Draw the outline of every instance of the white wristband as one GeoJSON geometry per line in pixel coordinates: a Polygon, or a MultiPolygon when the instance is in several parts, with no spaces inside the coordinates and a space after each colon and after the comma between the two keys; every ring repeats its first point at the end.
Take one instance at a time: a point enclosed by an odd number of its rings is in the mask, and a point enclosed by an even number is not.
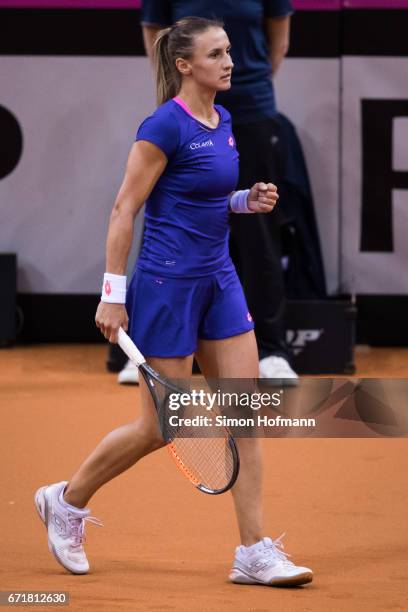
{"type": "Polygon", "coordinates": [[[229,204],[232,212],[237,213],[254,213],[254,211],[250,210],[247,205],[247,201],[248,195],[250,191],[249,189],[245,190],[241,190],[234,192],[230,199],[229,204]]]}
{"type": "Polygon", "coordinates": [[[126,301],[126,283],[127,277],[125,276],[114,274],[109,273],[105,273],[104,276],[102,290],[101,301],[108,303],[124,304],[126,301]]]}

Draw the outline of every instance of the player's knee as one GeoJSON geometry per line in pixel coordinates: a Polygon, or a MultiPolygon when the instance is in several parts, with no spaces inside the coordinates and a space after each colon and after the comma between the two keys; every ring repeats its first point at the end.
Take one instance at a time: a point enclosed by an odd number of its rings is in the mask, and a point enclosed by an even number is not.
{"type": "Polygon", "coordinates": [[[143,438],[145,448],[150,452],[157,450],[166,445],[162,437],[159,429],[156,423],[152,422],[149,420],[140,419],[137,424],[139,432],[139,436],[143,438]]]}
{"type": "Polygon", "coordinates": [[[148,438],[146,438],[146,445],[148,452],[152,452],[157,450],[161,448],[166,445],[166,444],[160,434],[161,433],[155,432],[151,432],[148,438]]]}
{"type": "Polygon", "coordinates": [[[166,443],[160,435],[159,433],[151,442],[152,446],[152,451],[154,451],[166,446],[166,443]]]}

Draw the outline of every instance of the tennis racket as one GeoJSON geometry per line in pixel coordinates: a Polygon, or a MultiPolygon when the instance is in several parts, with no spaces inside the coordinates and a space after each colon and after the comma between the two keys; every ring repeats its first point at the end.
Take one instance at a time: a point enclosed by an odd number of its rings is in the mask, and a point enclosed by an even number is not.
{"type": "MultiPolygon", "coordinates": [[[[152,396],[157,413],[161,433],[169,451],[177,466],[196,488],[205,493],[215,495],[226,492],[235,484],[239,471],[239,457],[235,442],[227,427],[210,424],[205,426],[177,425],[171,425],[169,417],[175,413],[169,409],[170,397],[188,392],[160,375],[147,364],[144,357],[124,330],[120,327],[118,335],[118,343],[130,360],[139,368],[139,372],[143,377],[152,396]]],[[[196,415],[197,409],[193,407],[193,401],[189,407],[184,407],[182,411],[184,421],[187,417],[196,415]]],[[[207,417],[214,423],[214,411],[209,411],[204,408],[207,417]]]]}

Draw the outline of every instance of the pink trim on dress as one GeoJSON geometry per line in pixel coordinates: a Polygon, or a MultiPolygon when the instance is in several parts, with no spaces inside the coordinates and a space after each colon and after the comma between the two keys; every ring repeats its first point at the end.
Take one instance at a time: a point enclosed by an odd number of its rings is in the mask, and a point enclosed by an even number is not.
{"type": "Polygon", "coordinates": [[[180,105],[186,113],[190,115],[191,117],[195,118],[194,116],[186,104],[182,99],[177,96],[173,98],[173,101],[180,105]]]}
{"type": "Polygon", "coordinates": [[[213,130],[217,129],[220,124],[222,119],[221,116],[220,112],[216,109],[215,109],[219,117],[219,122],[216,128],[209,126],[208,126],[195,117],[189,108],[186,104],[180,97],[177,96],[173,98],[173,101],[179,105],[184,111],[199,123],[204,126],[211,130],[213,130]]]}

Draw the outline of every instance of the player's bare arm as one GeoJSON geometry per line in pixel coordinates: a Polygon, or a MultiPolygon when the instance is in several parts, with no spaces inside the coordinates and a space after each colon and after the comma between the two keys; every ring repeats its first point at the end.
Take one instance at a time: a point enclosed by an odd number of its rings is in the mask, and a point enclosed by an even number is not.
{"type": "MultiPolygon", "coordinates": [[[[135,217],[152,190],[167,164],[167,158],[161,150],[153,144],[145,141],[139,141],[134,143],[130,152],[123,181],[118,193],[110,218],[106,250],[106,271],[113,274],[124,275],[133,237],[133,230],[135,217]]],[[[127,330],[128,324],[128,316],[124,305],[100,302],[96,314],[95,321],[97,326],[106,338],[112,343],[117,342],[117,333],[120,326],[127,330]]]]}

